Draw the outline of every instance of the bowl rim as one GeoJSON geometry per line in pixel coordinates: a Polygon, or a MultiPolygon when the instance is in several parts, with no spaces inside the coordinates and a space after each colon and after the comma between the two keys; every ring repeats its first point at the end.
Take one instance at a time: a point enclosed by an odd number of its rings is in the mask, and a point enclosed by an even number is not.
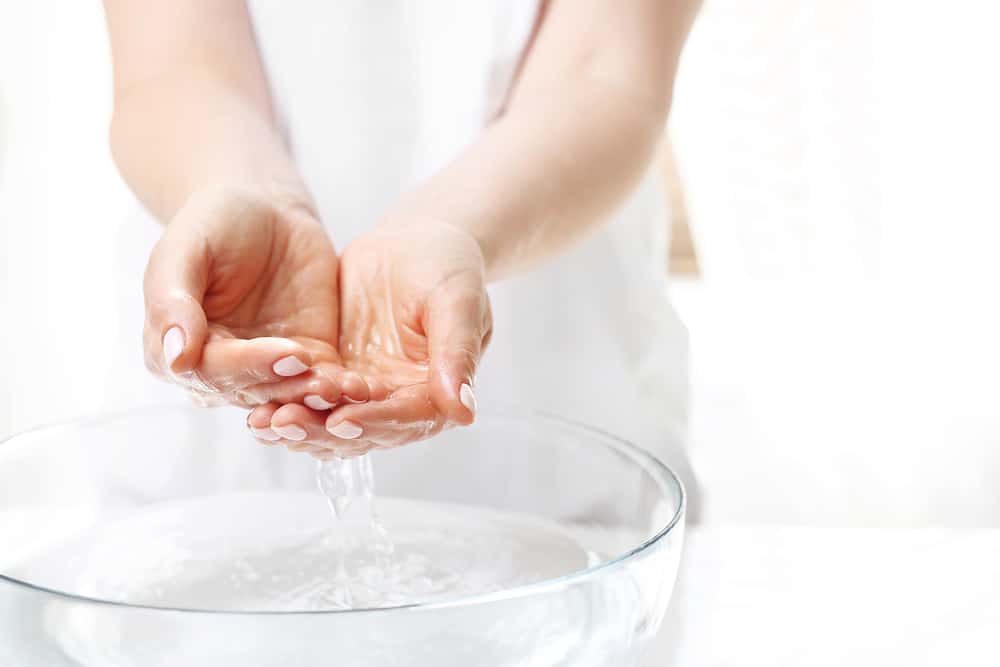
{"type": "MultiPolygon", "coordinates": [[[[610,559],[589,567],[532,583],[486,593],[467,595],[424,603],[418,602],[381,607],[320,610],[220,610],[131,603],[98,598],[39,585],[0,572],[0,581],[35,592],[57,597],[73,603],[170,613],[248,616],[279,616],[405,612],[410,611],[425,611],[490,603],[551,592],[597,576],[601,573],[633,560],[654,547],[677,527],[687,512],[687,491],[682,481],[671,468],[643,448],[625,439],[593,426],[546,411],[503,406],[481,411],[477,419],[509,418],[528,419],[551,423],[563,428],[574,429],[602,439],[600,445],[609,447],[630,458],[662,486],[674,486],[679,496],[677,507],[668,521],[650,537],[638,545],[610,559]]],[[[37,426],[0,439],[0,449],[26,437],[43,432],[95,424],[169,410],[197,411],[202,409],[175,403],[99,413],[91,416],[71,418],[37,426]]]]}

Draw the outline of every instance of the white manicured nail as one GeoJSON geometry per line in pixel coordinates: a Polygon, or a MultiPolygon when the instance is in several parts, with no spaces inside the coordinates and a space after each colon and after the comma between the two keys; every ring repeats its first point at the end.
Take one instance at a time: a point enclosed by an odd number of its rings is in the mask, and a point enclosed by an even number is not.
{"type": "Polygon", "coordinates": [[[468,383],[463,383],[460,388],[460,402],[474,415],[475,415],[477,407],[476,399],[471,387],[468,383]]]}
{"type": "Polygon", "coordinates": [[[282,438],[294,441],[301,441],[305,439],[307,434],[304,428],[294,424],[290,424],[272,429],[282,438]]]}
{"type": "Polygon", "coordinates": [[[356,439],[362,434],[363,430],[361,426],[351,421],[343,421],[328,430],[334,436],[343,439],[356,439]]]}
{"type": "Polygon", "coordinates": [[[274,441],[278,440],[282,437],[269,428],[263,428],[263,429],[251,427],[251,432],[256,438],[267,441],[274,441]]]}
{"type": "Polygon", "coordinates": [[[183,331],[180,327],[174,326],[169,329],[163,337],[162,344],[164,357],[167,370],[171,370],[174,363],[183,351],[185,343],[185,336],[183,331]]]}
{"type": "Polygon", "coordinates": [[[291,377],[296,376],[308,370],[307,366],[295,356],[289,356],[278,360],[273,364],[273,369],[276,374],[283,377],[291,377]]]}
{"type": "Polygon", "coordinates": [[[328,410],[334,406],[318,395],[307,395],[303,400],[304,404],[311,409],[319,411],[328,410]]]}

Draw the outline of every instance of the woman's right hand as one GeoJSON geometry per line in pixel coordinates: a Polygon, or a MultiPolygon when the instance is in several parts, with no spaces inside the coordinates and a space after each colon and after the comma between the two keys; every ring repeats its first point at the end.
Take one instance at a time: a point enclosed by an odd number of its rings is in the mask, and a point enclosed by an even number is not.
{"type": "MultiPolygon", "coordinates": [[[[358,373],[344,370],[336,346],[339,335],[338,259],[330,239],[309,206],[254,191],[220,190],[196,193],[170,222],[148,261],[144,284],[146,308],[144,335],[145,361],[151,372],[186,389],[202,405],[234,404],[249,407],[265,402],[271,384],[285,380],[285,390],[295,389],[289,398],[319,407],[336,404],[342,397],[357,402],[369,400],[369,386],[358,373]]],[[[259,440],[274,441],[294,434],[275,433],[269,429],[254,429],[259,440]]]]}

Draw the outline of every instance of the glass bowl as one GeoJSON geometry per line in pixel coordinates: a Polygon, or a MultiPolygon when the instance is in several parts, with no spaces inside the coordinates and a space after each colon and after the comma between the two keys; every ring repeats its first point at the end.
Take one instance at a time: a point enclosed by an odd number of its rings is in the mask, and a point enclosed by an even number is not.
{"type": "MultiPolygon", "coordinates": [[[[656,633],[672,592],[683,539],[685,496],[681,483],[667,467],[640,448],[597,430],[552,416],[514,411],[480,415],[473,427],[450,430],[430,441],[373,454],[378,500],[389,497],[495,512],[556,526],[591,555],[582,566],[547,572],[543,579],[504,589],[378,608],[273,610],[269,608],[212,608],[213,586],[203,587],[197,605],[175,597],[164,603],[134,602],[95,592],[93,575],[123,577],[125,572],[162,571],[168,555],[119,540],[113,553],[83,549],[81,538],[103,532],[115,537],[115,526],[173,504],[274,494],[313,494],[318,507],[326,503],[315,487],[315,464],[305,455],[259,446],[249,437],[237,410],[175,407],[143,410],[41,428],[0,442],[0,665],[34,666],[283,665],[636,665],[646,642],[656,633]]],[[[186,524],[163,536],[164,552],[183,542],[186,524]]],[[[259,518],[237,502],[231,518],[234,525],[259,518]]],[[[290,527],[301,519],[290,512],[278,518],[290,527]]],[[[262,512],[257,531],[274,528],[262,512]]]]}

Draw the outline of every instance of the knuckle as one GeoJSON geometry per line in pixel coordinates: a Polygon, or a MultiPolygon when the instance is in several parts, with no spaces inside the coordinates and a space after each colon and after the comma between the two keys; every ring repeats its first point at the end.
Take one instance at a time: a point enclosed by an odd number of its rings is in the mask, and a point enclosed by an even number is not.
{"type": "Polygon", "coordinates": [[[254,406],[261,405],[267,402],[267,398],[263,393],[256,390],[246,389],[238,389],[233,392],[234,400],[240,404],[246,406],[254,406]]]}
{"type": "Polygon", "coordinates": [[[154,298],[147,298],[146,309],[146,322],[150,335],[155,335],[154,332],[157,332],[166,324],[170,314],[170,310],[168,306],[162,298],[156,297],[154,298]]]}
{"type": "Polygon", "coordinates": [[[159,361],[158,355],[154,354],[148,349],[144,352],[143,359],[144,365],[147,371],[155,376],[163,376],[164,374],[159,361]]]}
{"type": "Polygon", "coordinates": [[[328,395],[334,392],[334,383],[325,377],[314,377],[307,382],[306,389],[308,393],[323,395],[328,395]]]}
{"type": "Polygon", "coordinates": [[[476,314],[475,323],[481,336],[493,327],[493,323],[492,310],[488,300],[485,300],[480,306],[476,314]]]}
{"type": "Polygon", "coordinates": [[[222,396],[216,394],[201,392],[188,387],[187,394],[192,403],[199,407],[208,408],[218,407],[227,404],[222,396]]]}
{"type": "Polygon", "coordinates": [[[218,395],[227,391],[218,378],[206,376],[201,372],[197,370],[189,371],[191,372],[180,374],[184,382],[191,390],[204,394],[218,395]]]}
{"type": "Polygon", "coordinates": [[[485,332],[483,336],[480,348],[480,354],[485,351],[488,347],[492,340],[493,334],[493,328],[491,323],[489,326],[485,328],[485,332]]]}
{"type": "Polygon", "coordinates": [[[477,368],[479,359],[479,346],[471,342],[457,346],[452,354],[451,363],[466,370],[471,374],[474,374],[477,368]]]}
{"type": "Polygon", "coordinates": [[[249,384],[258,384],[272,381],[274,378],[274,374],[268,370],[250,366],[245,369],[246,378],[249,384]]]}

